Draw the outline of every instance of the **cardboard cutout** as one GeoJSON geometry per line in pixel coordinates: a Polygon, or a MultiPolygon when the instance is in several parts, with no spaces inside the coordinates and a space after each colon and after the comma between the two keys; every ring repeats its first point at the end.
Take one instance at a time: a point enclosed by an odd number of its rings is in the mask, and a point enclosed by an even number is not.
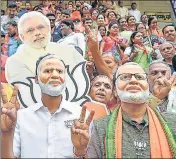
{"type": "Polygon", "coordinates": [[[77,104],[82,106],[86,101],[90,101],[90,99],[87,95],[89,91],[89,84],[90,86],[88,75],[86,71],[86,62],[81,54],[73,46],[63,45],[59,45],[55,43],[50,42],[47,46],[45,50],[40,50],[34,49],[24,45],[24,44],[18,48],[17,53],[12,56],[8,58],[6,65],[6,78],[8,82],[12,85],[17,84],[19,87],[19,92],[18,96],[19,102],[22,108],[26,108],[35,103],[39,102],[41,99],[41,91],[39,85],[35,83],[35,78],[36,62],[41,55],[45,55],[48,53],[55,54],[62,60],[63,60],[66,66],[67,73],[66,74],[66,89],[64,93],[63,92],[63,97],[67,100],[72,102],[76,102],[77,104]]]}

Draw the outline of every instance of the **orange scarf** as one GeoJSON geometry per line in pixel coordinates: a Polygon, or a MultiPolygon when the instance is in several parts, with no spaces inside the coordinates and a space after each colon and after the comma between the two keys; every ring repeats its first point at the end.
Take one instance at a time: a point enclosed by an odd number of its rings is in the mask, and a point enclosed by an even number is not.
{"type": "MultiPolygon", "coordinates": [[[[156,115],[154,111],[148,106],[147,105],[147,110],[149,121],[149,130],[150,144],[151,154],[151,158],[173,158],[171,151],[171,150],[168,143],[167,138],[159,120],[156,115]]],[[[117,120],[115,132],[115,142],[116,148],[115,146],[116,154],[116,158],[122,158],[122,111],[120,106],[117,118],[117,120]]]]}

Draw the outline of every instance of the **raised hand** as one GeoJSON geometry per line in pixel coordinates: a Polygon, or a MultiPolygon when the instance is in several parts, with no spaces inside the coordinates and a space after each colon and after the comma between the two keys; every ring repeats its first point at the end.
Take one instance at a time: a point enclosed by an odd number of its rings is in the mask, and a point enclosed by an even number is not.
{"type": "Polygon", "coordinates": [[[157,79],[154,81],[153,92],[152,92],[154,96],[161,100],[162,100],[166,97],[167,97],[170,91],[172,86],[175,85],[176,85],[176,74],[175,72],[169,80],[164,77],[157,79]]]}
{"type": "Polygon", "coordinates": [[[93,29],[89,29],[91,28],[89,26],[85,26],[85,30],[87,37],[87,44],[89,49],[92,53],[96,50],[99,50],[99,45],[97,36],[98,32],[98,29],[97,28],[93,29]]]}
{"type": "Polygon", "coordinates": [[[17,86],[14,86],[13,93],[11,98],[9,102],[7,96],[7,95],[4,88],[2,84],[1,85],[1,92],[2,96],[1,109],[2,114],[1,117],[1,129],[3,132],[7,132],[12,130],[14,127],[16,123],[17,115],[17,111],[20,107],[18,102],[17,100],[17,96],[18,90],[17,86]]]}
{"type": "Polygon", "coordinates": [[[86,107],[84,106],[83,105],[82,111],[80,117],[80,119],[75,121],[74,127],[72,127],[71,132],[71,134],[72,142],[75,148],[75,153],[80,155],[78,156],[80,156],[84,154],[85,154],[86,150],[89,140],[90,137],[89,132],[89,127],[94,115],[95,111],[93,109],[90,113],[88,117],[85,122],[86,111],[86,107]]]}

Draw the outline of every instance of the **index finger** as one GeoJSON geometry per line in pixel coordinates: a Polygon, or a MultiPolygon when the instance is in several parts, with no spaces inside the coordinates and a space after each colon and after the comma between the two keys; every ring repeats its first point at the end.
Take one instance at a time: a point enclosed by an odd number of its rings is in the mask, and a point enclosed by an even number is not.
{"type": "Polygon", "coordinates": [[[90,32],[91,32],[90,27],[86,26],[85,27],[85,32],[88,36],[90,32]]]}
{"type": "Polygon", "coordinates": [[[86,125],[90,126],[91,121],[92,122],[95,112],[95,110],[91,110],[91,111],[86,121],[86,125]]]}
{"type": "Polygon", "coordinates": [[[80,122],[84,122],[86,113],[86,107],[84,106],[83,105],[80,117],[80,122]]]}
{"type": "Polygon", "coordinates": [[[10,100],[11,103],[14,104],[15,104],[17,99],[18,89],[17,85],[15,85],[13,91],[12,96],[10,100]]]}
{"type": "Polygon", "coordinates": [[[2,101],[4,104],[8,102],[7,94],[6,93],[4,85],[1,83],[1,91],[2,101]]]}

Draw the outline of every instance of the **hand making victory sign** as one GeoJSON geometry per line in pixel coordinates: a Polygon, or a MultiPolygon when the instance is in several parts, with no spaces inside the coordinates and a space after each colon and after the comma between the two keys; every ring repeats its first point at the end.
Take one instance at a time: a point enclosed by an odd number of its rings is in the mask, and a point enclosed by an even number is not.
{"type": "Polygon", "coordinates": [[[1,93],[2,97],[1,106],[1,113],[2,111],[1,118],[1,129],[3,132],[7,132],[13,129],[16,123],[17,117],[17,111],[19,108],[20,107],[17,99],[18,90],[17,86],[14,86],[13,93],[11,98],[9,102],[6,94],[4,86],[1,83],[1,93]]]}
{"type": "Polygon", "coordinates": [[[172,86],[176,85],[176,74],[175,72],[169,80],[165,77],[157,79],[155,81],[153,88],[153,95],[157,97],[157,98],[163,100],[167,95],[168,97],[168,95],[170,91],[172,86]]]}
{"type": "Polygon", "coordinates": [[[87,146],[89,141],[90,135],[89,136],[89,131],[90,123],[92,122],[95,111],[93,109],[90,113],[88,117],[85,122],[86,111],[86,107],[84,106],[82,107],[82,111],[80,117],[80,119],[79,120],[75,120],[74,126],[72,127],[71,132],[72,143],[73,143],[75,150],[75,154],[79,156],[85,155],[87,146]]]}

